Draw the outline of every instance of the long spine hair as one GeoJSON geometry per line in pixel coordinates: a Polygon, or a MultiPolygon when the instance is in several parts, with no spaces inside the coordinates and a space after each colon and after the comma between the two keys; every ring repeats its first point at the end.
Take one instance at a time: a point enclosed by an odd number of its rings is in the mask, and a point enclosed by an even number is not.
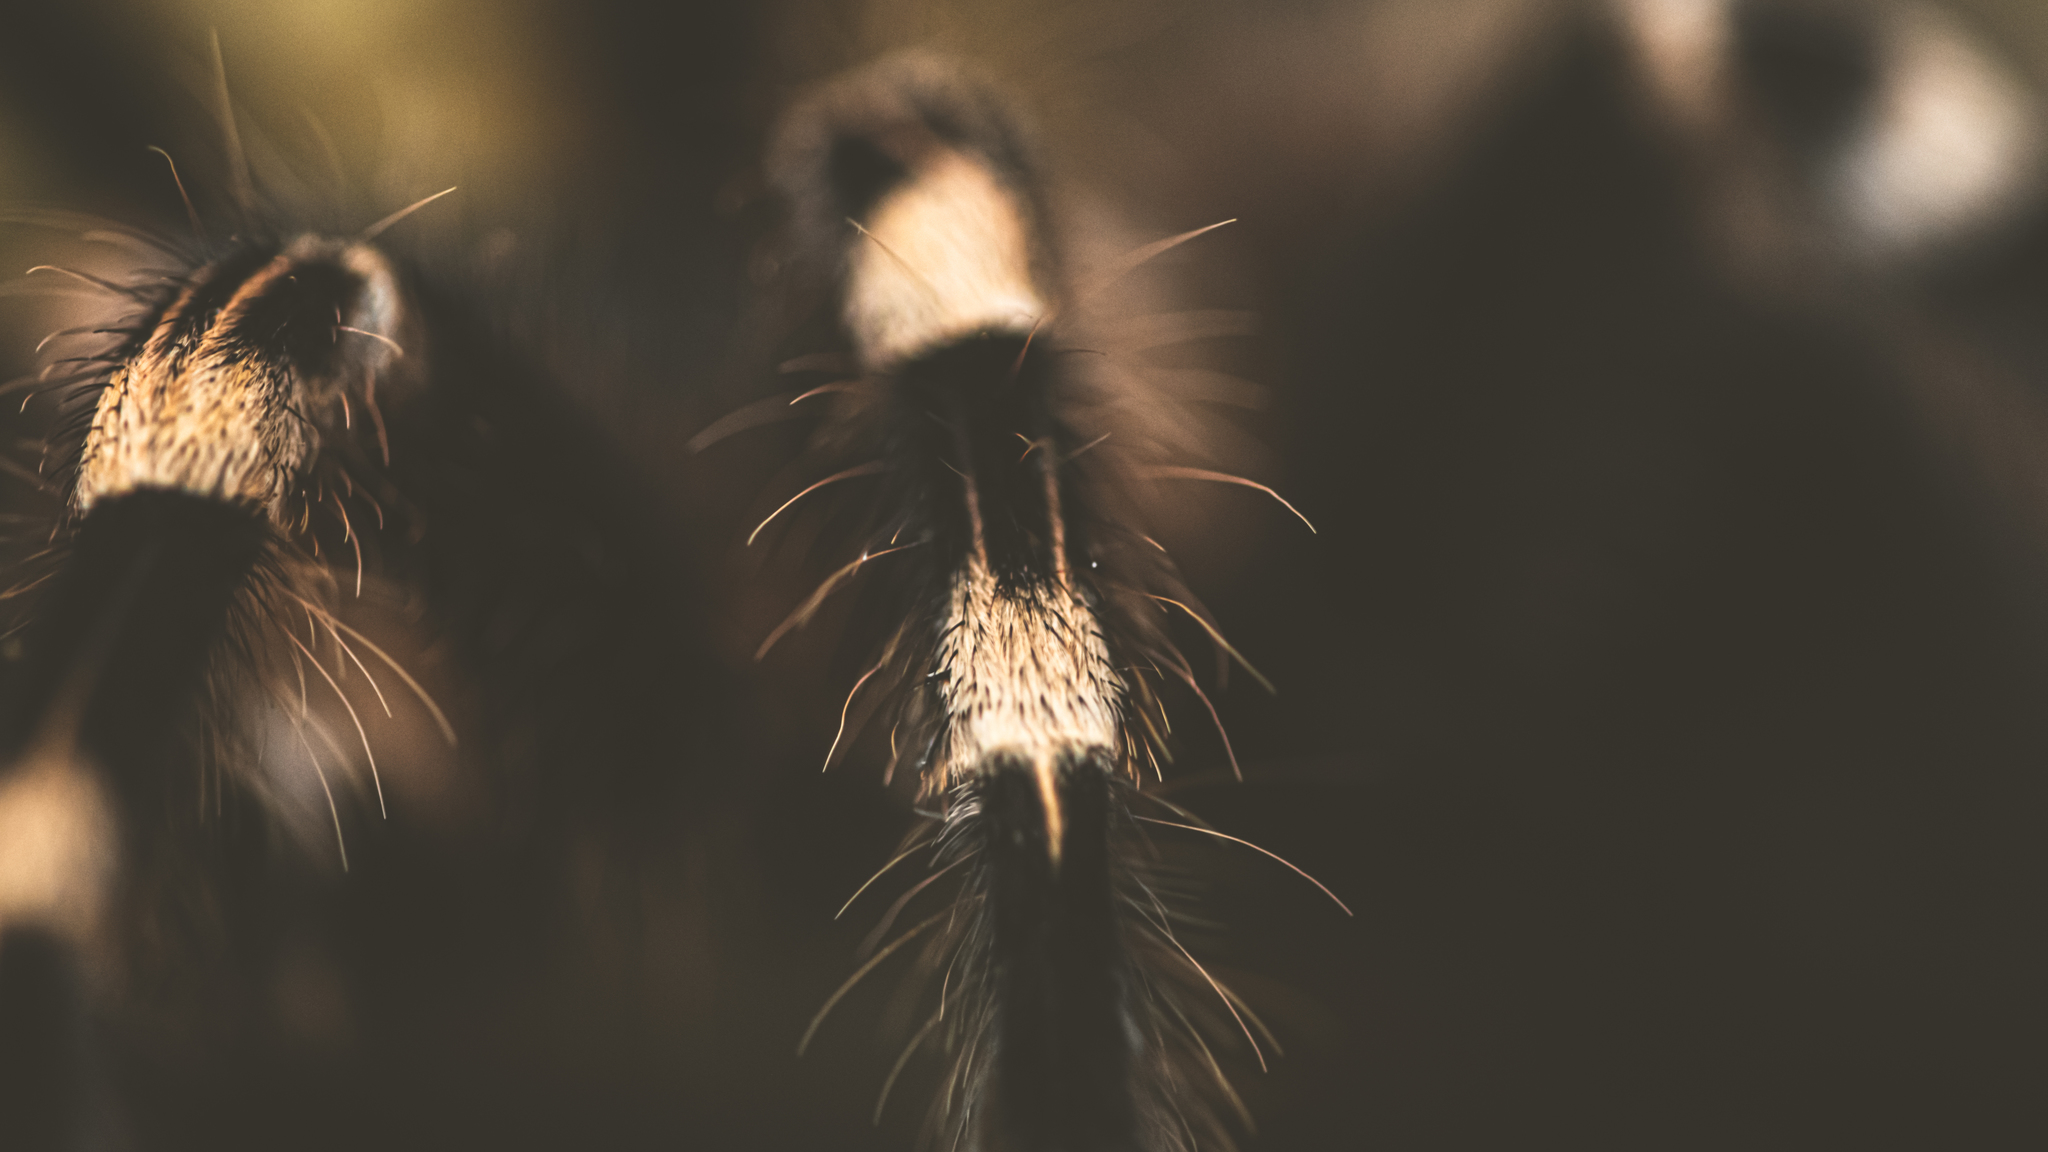
{"type": "MultiPolygon", "coordinates": [[[[107,300],[101,320],[52,335],[47,369],[22,383],[58,393],[59,415],[43,455],[58,500],[42,550],[15,568],[13,642],[21,647],[0,694],[0,839],[0,1001],[47,1001],[42,1028],[9,1029],[0,1063],[41,1066],[45,1074],[1,1088],[47,1080],[58,1087],[16,1099],[7,1113],[52,1148],[104,1137],[109,1110],[101,1058],[87,1038],[126,981],[161,964],[205,920],[208,879],[244,848],[205,844],[193,824],[217,820],[229,797],[255,796],[256,825],[269,823],[274,792],[259,746],[266,721],[282,716],[304,746],[339,838],[352,760],[307,709],[305,679],[334,681],[328,663],[380,660],[380,651],[337,619],[334,594],[376,560],[372,536],[383,517],[374,465],[388,404],[412,376],[400,340],[421,343],[396,273],[380,252],[362,241],[236,239],[208,253],[105,225],[158,265],[121,280],[70,273],[107,300]]],[[[375,761],[355,705],[334,685],[371,767],[375,761]]]]}
{"type": "Polygon", "coordinates": [[[275,686],[281,668],[301,667],[338,627],[321,602],[343,579],[361,585],[366,540],[382,516],[369,463],[384,424],[377,387],[391,398],[404,336],[418,343],[394,273],[381,255],[365,245],[303,237],[290,243],[245,242],[154,289],[110,284],[108,291],[145,299],[115,346],[82,360],[95,370],[67,383],[60,403],[69,415],[45,451],[66,500],[46,550],[21,583],[48,583],[31,601],[23,634],[26,652],[0,715],[0,756],[74,755],[134,794],[161,798],[172,759],[199,763],[231,753],[247,692],[275,686]],[[351,501],[369,531],[359,534],[351,501]]]}
{"type": "Polygon", "coordinates": [[[936,1053],[941,1074],[928,1133],[938,1147],[1018,1152],[1228,1147],[1220,1103],[1235,1100],[1207,1041],[1219,1014],[1187,994],[1197,984],[1235,1018],[1235,1000],[1177,940],[1176,911],[1151,879],[1134,806],[1142,773],[1159,765],[1167,723],[1156,684],[1195,679],[1160,622],[1166,603],[1201,611],[1141,522],[1133,499],[1163,435],[1130,414],[1147,407],[1124,363],[1090,369],[1078,294],[1067,282],[1039,159],[1002,97],[943,62],[899,56],[829,86],[788,117],[771,158],[772,175],[790,207],[792,315],[831,311],[842,352],[798,360],[833,373],[790,403],[818,398],[830,408],[812,442],[818,480],[768,519],[820,487],[879,485],[879,498],[846,497],[836,520],[859,549],[763,646],[810,620],[824,597],[871,563],[894,583],[881,618],[898,621],[845,705],[853,726],[882,713],[890,725],[890,772],[914,771],[927,821],[898,859],[926,858],[932,872],[900,898],[870,938],[861,975],[910,945],[939,998],[891,1073],[884,1097],[914,1053],[936,1053]],[[909,901],[939,882],[953,886],[951,904],[882,943],[909,901]]]}

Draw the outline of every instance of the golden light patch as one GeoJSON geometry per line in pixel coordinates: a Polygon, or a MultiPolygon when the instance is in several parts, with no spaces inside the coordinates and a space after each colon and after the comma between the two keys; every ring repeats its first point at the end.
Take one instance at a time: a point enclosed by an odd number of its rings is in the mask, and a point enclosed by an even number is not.
{"type": "Polygon", "coordinates": [[[844,317],[864,367],[887,369],[935,347],[980,332],[1028,333],[1050,308],[1034,280],[1025,214],[1016,196],[999,182],[986,164],[951,150],[941,150],[920,165],[910,178],[879,200],[850,256],[844,317]]]}
{"type": "Polygon", "coordinates": [[[96,778],[64,755],[47,755],[30,760],[0,780],[0,927],[32,923],[55,931],[76,942],[89,939],[98,929],[114,880],[118,845],[111,806],[96,778]]]}

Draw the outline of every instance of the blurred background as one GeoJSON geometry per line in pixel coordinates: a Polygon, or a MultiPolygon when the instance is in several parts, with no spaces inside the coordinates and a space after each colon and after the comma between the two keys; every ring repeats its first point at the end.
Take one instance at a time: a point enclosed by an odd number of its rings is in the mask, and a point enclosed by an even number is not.
{"type": "MultiPolygon", "coordinates": [[[[1216,700],[1248,779],[1231,784],[1219,747],[1184,710],[1175,801],[1303,866],[1352,904],[1355,920],[1252,854],[1204,856],[1211,960],[1262,1012],[1287,1050],[1268,1073],[1227,1056],[1264,1148],[1992,1148],[2038,1143],[2048,1025],[2048,264],[2048,8],[2025,0],[1363,0],[871,1],[83,0],[16,6],[0,35],[0,204],[60,206],[175,235],[189,225],[155,144],[173,153],[203,217],[229,203],[208,30],[218,39],[258,183],[278,219],[345,234],[449,184],[462,189],[391,234],[408,258],[479,300],[633,473],[680,562],[675,663],[732,696],[678,704],[680,739],[603,765],[553,764],[566,803],[414,783],[415,815],[365,833],[353,874],[316,881],[306,917],[245,974],[249,1017],[218,1043],[147,1033],[117,1045],[120,1129],[136,1148],[912,1148],[933,1076],[915,1063],[877,1126],[868,1117],[898,1048],[884,979],[849,997],[802,1060],[794,1046],[876,917],[832,912],[895,848],[911,817],[872,755],[817,773],[858,660],[825,629],[756,665],[752,651],[816,573],[740,547],[799,431],[688,452],[689,437],[775,385],[740,339],[765,268],[761,149],[779,111],[810,84],[899,46],[953,52],[1020,93],[1062,178],[1144,239],[1238,218],[1161,262],[1177,302],[1256,314],[1259,332],[1198,351],[1268,390],[1266,407],[1235,419],[1272,453],[1260,473],[1317,523],[1313,537],[1250,493],[1164,539],[1239,648],[1281,688],[1270,698],[1241,680],[1216,700]]],[[[57,304],[0,298],[4,374],[28,371],[57,304]]],[[[76,255],[60,231],[0,227],[0,270],[76,255]]],[[[5,437],[37,437],[32,408],[5,437]]]]}

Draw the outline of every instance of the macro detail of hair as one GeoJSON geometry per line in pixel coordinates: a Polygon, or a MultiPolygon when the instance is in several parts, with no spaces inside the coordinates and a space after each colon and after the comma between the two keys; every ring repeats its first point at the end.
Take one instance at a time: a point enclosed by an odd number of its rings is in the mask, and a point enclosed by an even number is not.
{"type": "MultiPolygon", "coordinates": [[[[355,761],[285,688],[288,676],[324,678],[355,725],[379,801],[373,749],[348,694],[333,679],[348,661],[382,698],[367,658],[390,680],[408,676],[328,606],[342,577],[315,562],[321,539],[364,558],[348,503],[369,529],[383,517],[368,446],[353,440],[353,410],[383,435],[378,395],[402,401],[409,374],[396,366],[402,337],[419,346],[417,324],[386,260],[368,245],[305,237],[285,244],[237,239],[210,256],[112,225],[101,232],[159,268],[112,280],[61,269],[104,300],[93,319],[48,337],[49,364],[14,387],[52,391],[65,411],[42,458],[60,501],[43,551],[17,566],[21,657],[10,670],[0,747],[7,774],[3,819],[13,827],[12,897],[0,915],[10,950],[52,930],[86,968],[87,987],[127,978],[113,958],[133,954],[137,916],[157,902],[154,884],[204,883],[177,829],[194,812],[222,808],[228,788],[263,796],[291,788],[283,774],[310,769],[326,797],[336,836],[343,827],[333,788],[348,785],[355,761]],[[262,721],[283,716],[306,756],[290,764],[263,746],[262,721]],[[331,500],[340,532],[314,528],[315,504],[324,521],[331,500]],[[330,780],[312,741],[322,742],[340,779],[330,780]]],[[[27,1099],[9,1112],[34,1114],[27,1099]]]]}
{"type": "Polygon", "coordinates": [[[935,57],[895,56],[825,85],[788,116],[769,152],[770,179],[789,207],[785,291],[796,332],[806,332],[801,301],[822,297],[836,317],[843,350],[811,348],[784,370],[822,383],[768,404],[820,410],[806,470],[823,476],[775,510],[748,541],[754,544],[803,499],[835,509],[820,545],[854,551],[762,646],[763,653],[863,570],[888,589],[866,598],[874,619],[895,621],[852,690],[826,767],[872,723],[889,728],[885,783],[900,771],[914,780],[923,824],[898,856],[926,860],[931,874],[899,898],[869,942],[867,970],[939,927],[912,962],[937,996],[884,1086],[922,1053],[941,1069],[929,1138],[959,1147],[1020,1150],[1222,1147],[1231,1143],[1219,1117],[1236,1099],[1210,1048],[1257,1042],[1216,1028],[1250,1012],[1183,947],[1173,925],[1193,919],[1150,882],[1137,807],[1178,811],[1142,791],[1171,758],[1160,690],[1171,683],[1202,693],[1162,620],[1173,606],[1219,635],[1142,521],[1145,490],[1173,478],[1232,482],[1200,435],[1205,421],[1144,356],[1147,346],[1213,334],[1187,314],[1121,315],[1104,301],[1122,274],[1195,234],[1137,248],[1086,285],[1074,280],[1046,167],[1000,93],[935,57]],[[920,892],[944,881],[952,903],[886,944],[875,945],[920,892]]]}
{"type": "Polygon", "coordinates": [[[83,0],[15,6],[0,42],[0,915],[0,1150],[308,1148],[1026,1150],[1998,1147],[2038,1145],[2048,744],[2048,7],[2026,0],[726,0],[667,8],[636,0],[83,0]]]}
{"type": "MultiPolygon", "coordinates": [[[[362,299],[393,295],[390,273],[374,255],[308,240],[284,248],[257,243],[206,260],[165,245],[149,254],[178,267],[127,282],[86,279],[110,300],[106,315],[50,340],[64,352],[63,336],[114,337],[113,346],[59,359],[25,382],[58,392],[84,435],[59,437],[44,453],[63,501],[39,575],[29,563],[17,586],[28,615],[16,628],[25,655],[11,670],[5,726],[9,823],[37,834],[12,840],[26,858],[9,869],[21,888],[4,915],[10,941],[55,927],[80,961],[97,968],[123,953],[132,913],[105,924],[107,906],[132,895],[182,847],[171,814],[206,810],[206,786],[224,794],[231,773],[245,790],[267,791],[255,732],[266,704],[289,716],[300,740],[311,740],[302,712],[283,699],[283,669],[328,676],[321,633],[295,634],[301,610],[310,630],[325,617],[338,659],[349,647],[327,607],[318,571],[298,554],[309,533],[316,463],[339,436],[348,390],[371,405],[392,336],[342,321],[364,321],[362,299]],[[338,347],[345,326],[376,350],[360,358],[338,347]]],[[[309,742],[306,760],[325,790],[333,788],[309,742]]],[[[315,732],[341,768],[348,762],[323,727],[315,732]]],[[[22,1099],[10,1113],[35,1115],[22,1099]]],[[[203,868],[174,882],[199,882],[203,868]]]]}
{"type": "Polygon", "coordinates": [[[216,40],[213,70],[225,169],[215,181],[157,148],[162,185],[187,222],[162,233],[80,213],[25,206],[9,215],[55,248],[68,244],[97,270],[37,266],[21,288],[53,282],[69,322],[36,345],[44,363],[8,387],[25,413],[51,411],[41,446],[13,471],[40,490],[20,514],[0,752],[0,920],[8,1001],[25,1021],[0,1037],[7,1067],[38,1070],[0,1083],[11,1147],[154,1147],[183,1142],[160,1091],[178,1078],[197,1088],[190,1105],[243,1098],[249,1069],[309,1047],[340,1068],[376,1045],[383,1008],[350,1003],[384,959],[337,935],[352,918],[392,931],[415,911],[376,890],[434,880],[421,855],[457,851],[492,884],[559,851],[550,840],[575,834],[594,801],[655,771],[677,775],[675,726],[691,726],[701,755],[717,738],[700,719],[718,693],[697,676],[678,618],[652,602],[688,587],[638,479],[607,453],[539,360],[446,277],[404,265],[384,246],[447,191],[401,205],[337,238],[293,232],[291,222],[333,210],[255,175],[286,161],[244,123],[216,40]],[[506,848],[467,830],[490,805],[506,848]],[[540,815],[521,797],[569,792],[540,815]]]}

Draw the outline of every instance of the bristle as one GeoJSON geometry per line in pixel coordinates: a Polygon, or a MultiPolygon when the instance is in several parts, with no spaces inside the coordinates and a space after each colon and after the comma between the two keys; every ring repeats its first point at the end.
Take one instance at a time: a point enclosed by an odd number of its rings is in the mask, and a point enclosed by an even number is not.
{"type": "Polygon", "coordinates": [[[927,791],[937,795],[964,779],[1021,772],[1035,780],[1044,827],[1040,838],[1055,870],[1064,856],[1066,815],[1061,779],[1071,758],[1108,764],[1119,741],[1122,683],[1111,664],[1100,626],[1070,586],[1047,582],[1003,589],[984,565],[972,561],[957,574],[934,664],[940,711],[948,719],[942,750],[927,779],[927,791]]]}
{"type": "Polygon", "coordinates": [[[256,247],[200,271],[171,302],[136,355],[114,369],[97,402],[81,455],[73,500],[82,512],[106,496],[163,487],[264,509],[279,523],[318,450],[321,428],[310,422],[357,377],[367,380],[394,356],[391,333],[401,322],[401,306],[389,267],[369,249],[306,237],[274,255],[256,247]],[[376,336],[379,342],[341,344],[342,329],[376,336]]]}
{"type": "Polygon", "coordinates": [[[978,1102],[975,1147],[1006,1152],[1098,1152],[1138,1148],[1136,1068],[1145,1055],[1133,1024],[1132,958],[1123,911],[1116,900],[1110,802],[1112,761],[1072,756],[1044,769],[997,755],[968,786],[976,792],[972,827],[975,875],[968,888],[982,899],[970,909],[985,922],[991,1013],[986,1084],[970,1097],[978,1102]]]}
{"type": "MultiPolygon", "coordinates": [[[[858,686],[866,714],[893,710],[892,739],[920,749],[921,796],[945,815],[933,870],[885,915],[877,942],[906,900],[959,868],[955,901],[921,968],[940,983],[938,1012],[917,1035],[951,1062],[932,1120],[939,1144],[987,1152],[1133,1152],[1186,1147],[1194,1124],[1218,1148],[1228,1144],[1204,1099],[1214,1080],[1183,1071],[1202,1040],[1169,989],[1190,957],[1158,946],[1166,917],[1131,857],[1136,844],[1121,798],[1140,761],[1157,763],[1155,698],[1126,672],[1149,660],[1185,670],[1157,623],[1156,597],[1191,604],[1156,548],[1139,553],[1123,541],[1146,538],[1114,485],[1141,474],[1127,457],[1158,438],[1131,424],[1098,427],[1101,411],[1142,409],[1062,356],[1060,249],[1025,137],[993,91],[923,57],[892,60],[832,85],[791,117],[778,148],[778,181],[798,208],[792,242],[827,245],[789,258],[792,268],[834,270],[838,316],[864,387],[837,400],[815,443],[820,470],[862,452],[890,478],[862,520],[876,526],[861,555],[917,545],[900,563],[900,626],[858,686]],[[833,239],[821,223],[834,210],[847,220],[833,239]]],[[[825,581],[827,590],[862,566],[857,560],[825,581]]]]}
{"type": "MultiPolygon", "coordinates": [[[[116,337],[70,385],[44,459],[59,458],[64,505],[50,531],[49,570],[20,586],[34,597],[0,696],[0,932],[41,932],[58,946],[47,958],[91,1013],[118,1000],[114,974],[154,967],[138,950],[165,948],[159,909],[206,903],[208,881],[238,880],[198,838],[229,783],[263,800],[277,796],[258,750],[261,717],[274,707],[305,643],[291,633],[301,605],[308,623],[325,614],[317,554],[321,529],[309,519],[315,504],[337,505],[341,537],[360,566],[363,542],[335,486],[353,492],[351,468],[365,460],[352,414],[365,409],[382,429],[375,384],[393,385],[412,314],[388,261],[368,247],[307,236],[285,245],[248,240],[193,271],[137,274],[143,314],[81,327],[116,337]]],[[[42,1037],[18,1053],[47,1060],[59,1080],[93,1091],[96,1055],[42,1037]]],[[[329,739],[301,701],[289,725],[296,737],[329,739]]],[[[352,719],[356,709],[320,659],[310,661],[352,719]]],[[[322,767],[314,765],[339,837],[343,823],[322,767]]],[[[376,782],[371,740],[357,718],[356,729],[376,782]]],[[[180,912],[177,934],[202,927],[180,912]]],[[[70,1110],[54,1109],[51,1124],[70,1124],[70,1110]]]]}
{"type": "Polygon", "coordinates": [[[250,510],[179,492],[148,489],[102,500],[71,538],[65,567],[42,599],[1,730],[10,759],[61,733],[61,747],[75,747],[107,771],[137,771],[139,786],[152,779],[186,713],[198,698],[198,678],[227,631],[230,607],[247,590],[269,546],[269,532],[250,510]]]}

